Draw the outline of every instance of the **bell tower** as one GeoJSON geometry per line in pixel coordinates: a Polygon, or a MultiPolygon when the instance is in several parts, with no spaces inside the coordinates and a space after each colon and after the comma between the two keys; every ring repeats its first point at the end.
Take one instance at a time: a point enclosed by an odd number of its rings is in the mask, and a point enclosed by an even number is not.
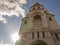
{"type": "Polygon", "coordinates": [[[60,29],[55,19],[54,15],[50,13],[47,9],[45,9],[43,5],[42,5],[37,2],[33,4],[31,8],[30,6],[29,12],[25,15],[27,16],[22,19],[22,23],[19,31],[20,41],[19,39],[16,43],[16,45],[60,45],[60,29]]]}

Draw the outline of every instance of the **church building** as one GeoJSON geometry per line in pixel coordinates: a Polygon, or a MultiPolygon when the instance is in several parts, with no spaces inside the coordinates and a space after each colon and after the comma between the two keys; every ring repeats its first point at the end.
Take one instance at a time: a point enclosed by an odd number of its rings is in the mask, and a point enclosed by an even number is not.
{"type": "Polygon", "coordinates": [[[19,35],[20,39],[18,41],[17,40],[15,45],[60,45],[60,30],[59,26],[56,21],[55,16],[55,15],[50,13],[47,9],[45,9],[43,5],[42,5],[37,2],[35,2],[30,8],[28,13],[26,15],[22,20],[21,26],[19,31],[19,35]]]}

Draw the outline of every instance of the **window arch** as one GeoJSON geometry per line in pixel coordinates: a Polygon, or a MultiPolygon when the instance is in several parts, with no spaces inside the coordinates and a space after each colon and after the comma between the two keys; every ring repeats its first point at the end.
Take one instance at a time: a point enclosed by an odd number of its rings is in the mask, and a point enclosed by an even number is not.
{"type": "Polygon", "coordinates": [[[49,21],[52,21],[52,19],[53,18],[49,17],[49,21]]]}
{"type": "Polygon", "coordinates": [[[26,19],[24,23],[27,24],[27,20],[26,19]]]}
{"type": "Polygon", "coordinates": [[[40,7],[37,8],[40,9],[40,7]]]}
{"type": "Polygon", "coordinates": [[[35,7],[32,9],[35,10],[35,7]]]}
{"type": "Polygon", "coordinates": [[[41,16],[37,15],[36,16],[35,14],[34,19],[40,19],[41,21],[41,16]]]}
{"type": "Polygon", "coordinates": [[[47,43],[41,40],[36,40],[32,42],[31,45],[49,45],[47,43]]]}

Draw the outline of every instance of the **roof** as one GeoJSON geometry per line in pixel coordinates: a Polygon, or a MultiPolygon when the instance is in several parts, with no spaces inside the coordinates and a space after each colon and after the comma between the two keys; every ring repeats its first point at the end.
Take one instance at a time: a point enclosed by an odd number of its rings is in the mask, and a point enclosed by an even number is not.
{"type": "MultiPolygon", "coordinates": [[[[33,3],[32,7],[40,6],[44,6],[38,3],[40,2],[36,2],[34,3],[33,3]]],[[[31,8],[31,7],[30,6],[30,8],[31,8]]]]}

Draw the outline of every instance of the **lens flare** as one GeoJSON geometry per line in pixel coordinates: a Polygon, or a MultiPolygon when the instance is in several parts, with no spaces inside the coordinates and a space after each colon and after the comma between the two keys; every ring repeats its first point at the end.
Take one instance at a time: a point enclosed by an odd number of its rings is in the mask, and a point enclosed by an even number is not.
{"type": "Polygon", "coordinates": [[[12,41],[15,42],[19,39],[18,33],[15,33],[11,35],[12,41]]]}

